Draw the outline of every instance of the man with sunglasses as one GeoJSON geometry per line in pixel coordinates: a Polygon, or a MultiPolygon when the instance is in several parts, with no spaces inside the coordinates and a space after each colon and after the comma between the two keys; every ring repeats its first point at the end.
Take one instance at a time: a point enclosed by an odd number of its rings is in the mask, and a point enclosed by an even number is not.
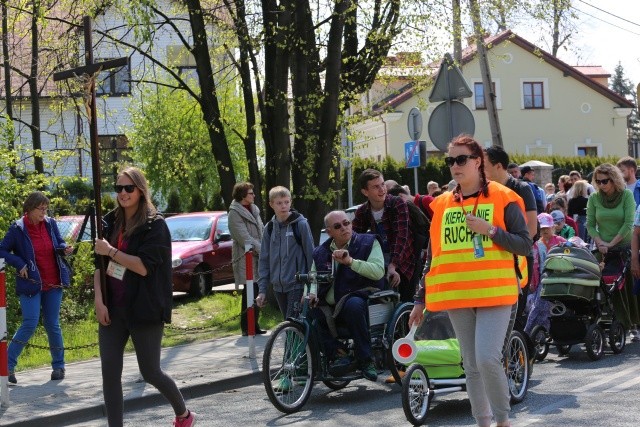
{"type": "Polygon", "coordinates": [[[378,171],[373,169],[366,169],[361,174],[358,181],[362,193],[368,200],[357,209],[353,222],[353,228],[354,232],[377,234],[381,239],[388,280],[391,286],[397,289],[403,302],[413,301],[417,283],[410,283],[416,266],[413,248],[413,238],[409,230],[409,209],[406,201],[399,197],[388,195],[382,174],[378,171]]]}
{"type": "Polygon", "coordinates": [[[316,312],[315,317],[319,319],[320,333],[325,352],[332,362],[332,374],[339,375],[345,373],[354,362],[348,355],[338,358],[339,343],[336,338],[335,326],[332,319],[345,326],[354,342],[356,362],[364,377],[372,381],[377,380],[377,371],[372,357],[367,316],[367,300],[369,292],[383,288],[384,260],[379,239],[376,235],[355,233],[345,211],[331,211],[325,217],[324,222],[329,238],[314,250],[313,256],[314,262],[312,270],[323,271],[331,271],[334,279],[332,286],[319,288],[316,295],[311,296],[312,304],[320,306],[321,313],[316,312]]]}

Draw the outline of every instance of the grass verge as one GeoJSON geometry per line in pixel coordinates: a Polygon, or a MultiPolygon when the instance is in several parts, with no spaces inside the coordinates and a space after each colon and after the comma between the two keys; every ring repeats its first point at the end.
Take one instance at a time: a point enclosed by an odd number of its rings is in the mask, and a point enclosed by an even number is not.
{"type": "MultiPolygon", "coordinates": [[[[240,295],[235,292],[231,293],[215,292],[201,299],[183,297],[174,299],[174,306],[172,316],[172,324],[166,326],[162,346],[168,347],[240,334],[240,295]]],[[[87,314],[87,319],[71,323],[61,323],[65,348],[65,362],[81,361],[99,357],[97,326],[92,307],[87,314]]],[[[45,329],[40,325],[19,358],[16,371],[51,365],[51,361],[45,329]]],[[[283,320],[279,311],[267,305],[260,313],[260,326],[264,329],[272,329],[283,320]]],[[[125,349],[126,353],[134,350],[130,340],[125,349]]]]}

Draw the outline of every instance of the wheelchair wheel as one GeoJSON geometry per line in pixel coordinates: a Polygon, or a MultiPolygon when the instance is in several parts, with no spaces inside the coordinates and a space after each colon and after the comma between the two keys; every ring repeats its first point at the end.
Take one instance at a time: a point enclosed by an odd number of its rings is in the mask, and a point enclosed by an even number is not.
{"type": "Polygon", "coordinates": [[[614,320],[612,323],[608,332],[608,341],[611,349],[614,354],[619,354],[624,350],[626,343],[626,331],[623,325],[618,321],[614,320]]]}
{"type": "Polygon", "coordinates": [[[549,345],[547,333],[546,329],[543,326],[539,325],[534,327],[531,333],[530,337],[534,344],[535,348],[535,360],[539,361],[543,361],[546,357],[548,353],[549,349],[549,345]]]}
{"type": "Polygon", "coordinates": [[[392,317],[387,326],[386,335],[386,343],[388,346],[386,349],[386,361],[388,369],[395,380],[396,384],[401,385],[404,374],[406,372],[407,366],[395,360],[393,356],[392,348],[395,341],[406,336],[410,329],[408,321],[411,311],[413,308],[413,303],[404,303],[396,309],[392,317]]]}
{"type": "Polygon", "coordinates": [[[350,380],[324,380],[323,383],[324,384],[329,388],[333,390],[338,390],[342,389],[347,386],[350,382],[350,380]]]}
{"type": "Polygon", "coordinates": [[[585,345],[588,356],[594,361],[601,359],[604,353],[604,333],[602,329],[599,325],[594,323],[587,328],[587,333],[585,339],[585,345]]]}
{"type": "Polygon", "coordinates": [[[297,322],[286,321],[277,326],[266,344],[263,356],[263,382],[270,401],[277,409],[285,413],[292,413],[301,409],[311,394],[315,373],[314,356],[318,353],[314,353],[309,342],[303,347],[305,335],[303,326],[297,322]]]}
{"type": "Polygon", "coordinates": [[[424,367],[418,364],[411,364],[402,381],[402,402],[405,415],[408,421],[414,425],[421,425],[424,423],[429,407],[432,396],[429,389],[429,380],[428,375],[424,367]]]}
{"type": "Polygon", "coordinates": [[[529,359],[526,340],[522,333],[514,330],[511,334],[504,356],[505,362],[505,370],[508,382],[510,398],[511,404],[521,403],[527,393],[530,376],[530,370],[529,359]]]}

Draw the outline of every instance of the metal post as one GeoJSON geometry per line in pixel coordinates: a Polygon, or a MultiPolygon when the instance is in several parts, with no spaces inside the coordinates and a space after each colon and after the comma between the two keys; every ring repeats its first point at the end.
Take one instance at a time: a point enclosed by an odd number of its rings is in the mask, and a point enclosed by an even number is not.
{"type": "Polygon", "coordinates": [[[0,406],[5,408],[9,406],[8,375],[7,332],[6,313],[6,287],[5,266],[4,259],[0,258],[0,406]]]}
{"type": "Polygon", "coordinates": [[[415,190],[414,194],[421,194],[419,193],[418,184],[418,167],[412,169],[414,169],[414,184],[415,190]]]}
{"type": "Polygon", "coordinates": [[[246,312],[247,326],[249,345],[249,359],[256,359],[255,340],[255,310],[254,312],[255,299],[253,281],[253,261],[252,244],[245,244],[245,264],[246,268],[245,287],[247,305],[246,312]]]}

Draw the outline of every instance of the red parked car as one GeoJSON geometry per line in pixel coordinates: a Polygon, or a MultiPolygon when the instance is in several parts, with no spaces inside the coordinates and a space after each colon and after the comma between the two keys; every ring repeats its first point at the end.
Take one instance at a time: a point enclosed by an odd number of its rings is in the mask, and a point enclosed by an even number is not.
{"type": "Polygon", "coordinates": [[[229,232],[227,212],[221,211],[203,212],[180,214],[166,218],[166,222],[171,233],[172,243],[173,290],[177,292],[187,292],[194,297],[201,297],[208,294],[214,285],[219,285],[233,282],[232,251],[232,240],[229,232]]]}

